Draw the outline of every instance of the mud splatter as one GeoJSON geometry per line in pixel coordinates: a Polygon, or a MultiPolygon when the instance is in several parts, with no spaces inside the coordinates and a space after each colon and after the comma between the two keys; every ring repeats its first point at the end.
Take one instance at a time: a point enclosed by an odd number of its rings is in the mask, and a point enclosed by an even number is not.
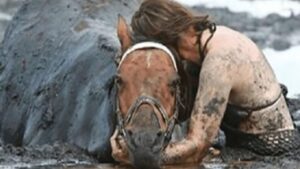
{"type": "Polygon", "coordinates": [[[210,118],[212,115],[213,114],[219,114],[219,110],[218,110],[220,106],[220,105],[224,104],[224,103],[226,99],[222,97],[223,98],[213,98],[204,108],[203,113],[209,116],[210,118]]]}

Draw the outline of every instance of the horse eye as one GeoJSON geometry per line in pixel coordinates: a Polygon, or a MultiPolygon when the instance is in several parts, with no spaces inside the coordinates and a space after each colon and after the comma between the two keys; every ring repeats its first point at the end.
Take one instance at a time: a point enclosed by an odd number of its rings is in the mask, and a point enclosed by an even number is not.
{"type": "Polygon", "coordinates": [[[157,137],[161,137],[163,133],[164,132],[161,131],[157,132],[157,137]]]}
{"type": "Polygon", "coordinates": [[[116,75],[115,78],[115,83],[119,88],[120,86],[123,82],[121,76],[120,75],[116,75]]]}
{"type": "Polygon", "coordinates": [[[171,80],[169,84],[171,95],[174,96],[175,95],[177,86],[180,84],[180,78],[175,78],[171,80]]]}
{"type": "Polygon", "coordinates": [[[128,130],[127,131],[128,135],[131,136],[133,135],[133,133],[130,129],[128,130]]]}
{"type": "Polygon", "coordinates": [[[181,79],[177,78],[173,80],[172,80],[169,85],[172,87],[174,87],[175,88],[178,84],[179,86],[180,81],[180,80],[181,79]]]}

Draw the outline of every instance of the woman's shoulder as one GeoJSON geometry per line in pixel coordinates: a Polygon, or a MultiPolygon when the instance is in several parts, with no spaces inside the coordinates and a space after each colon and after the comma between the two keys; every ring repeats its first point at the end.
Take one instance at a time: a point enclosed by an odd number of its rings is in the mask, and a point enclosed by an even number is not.
{"type": "Polygon", "coordinates": [[[225,26],[219,25],[218,25],[213,37],[210,43],[211,43],[210,46],[211,52],[218,53],[226,53],[230,52],[232,55],[233,53],[231,52],[236,51],[237,52],[233,52],[238,55],[244,54],[245,56],[249,54],[249,52],[254,54],[255,55],[261,55],[261,52],[258,46],[248,37],[244,34],[231,28],[225,26]]]}
{"type": "Polygon", "coordinates": [[[232,38],[245,39],[249,39],[246,35],[232,28],[222,25],[217,25],[215,35],[217,37],[223,38],[222,39],[227,38],[234,39],[232,38]]]}

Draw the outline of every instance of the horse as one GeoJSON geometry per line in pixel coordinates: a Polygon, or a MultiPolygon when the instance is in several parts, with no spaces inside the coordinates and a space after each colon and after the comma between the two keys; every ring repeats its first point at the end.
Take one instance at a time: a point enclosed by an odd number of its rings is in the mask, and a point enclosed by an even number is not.
{"type": "Polygon", "coordinates": [[[116,111],[118,122],[118,133],[125,141],[128,147],[130,164],[138,168],[159,168],[162,153],[165,147],[169,144],[176,121],[183,121],[187,119],[194,103],[191,88],[188,82],[188,77],[183,65],[176,53],[167,47],[159,43],[143,41],[133,37],[130,32],[125,20],[119,16],[117,31],[122,50],[122,54],[118,62],[117,72],[115,82],[117,90],[116,99],[116,111]]]}

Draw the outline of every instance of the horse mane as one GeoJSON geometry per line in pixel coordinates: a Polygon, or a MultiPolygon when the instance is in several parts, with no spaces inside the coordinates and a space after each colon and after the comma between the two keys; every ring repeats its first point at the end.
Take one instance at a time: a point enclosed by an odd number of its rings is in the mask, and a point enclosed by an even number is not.
{"type": "MultiPolygon", "coordinates": [[[[167,45],[164,44],[172,53],[174,55],[178,70],[178,74],[180,78],[180,83],[179,98],[179,105],[175,105],[180,107],[179,108],[179,113],[178,120],[181,122],[186,121],[189,117],[190,119],[191,112],[193,107],[197,89],[197,87],[195,88],[191,82],[193,77],[191,76],[190,71],[194,66],[190,64],[185,62],[180,58],[178,53],[174,47],[167,45]]],[[[136,36],[136,35],[132,37],[133,45],[139,43],[147,41],[158,42],[156,43],[161,43],[154,39],[149,39],[149,37],[141,36],[136,36]]],[[[198,80],[195,84],[197,85],[198,80]]],[[[197,74],[197,78],[199,77],[197,74]]]]}
{"type": "Polygon", "coordinates": [[[193,87],[193,83],[191,83],[192,79],[192,78],[189,72],[189,65],[180,58],[178,53],[173,47],[167,46],[171,51],[175,57],[175,59],[178,69],[178,74],[180,78],[180,95],[179,100],[180,98],[179,112],[178,120],[181,122],[186,120],[189,119],[194,105],[195,97],[195,92],[193,87]]]}

